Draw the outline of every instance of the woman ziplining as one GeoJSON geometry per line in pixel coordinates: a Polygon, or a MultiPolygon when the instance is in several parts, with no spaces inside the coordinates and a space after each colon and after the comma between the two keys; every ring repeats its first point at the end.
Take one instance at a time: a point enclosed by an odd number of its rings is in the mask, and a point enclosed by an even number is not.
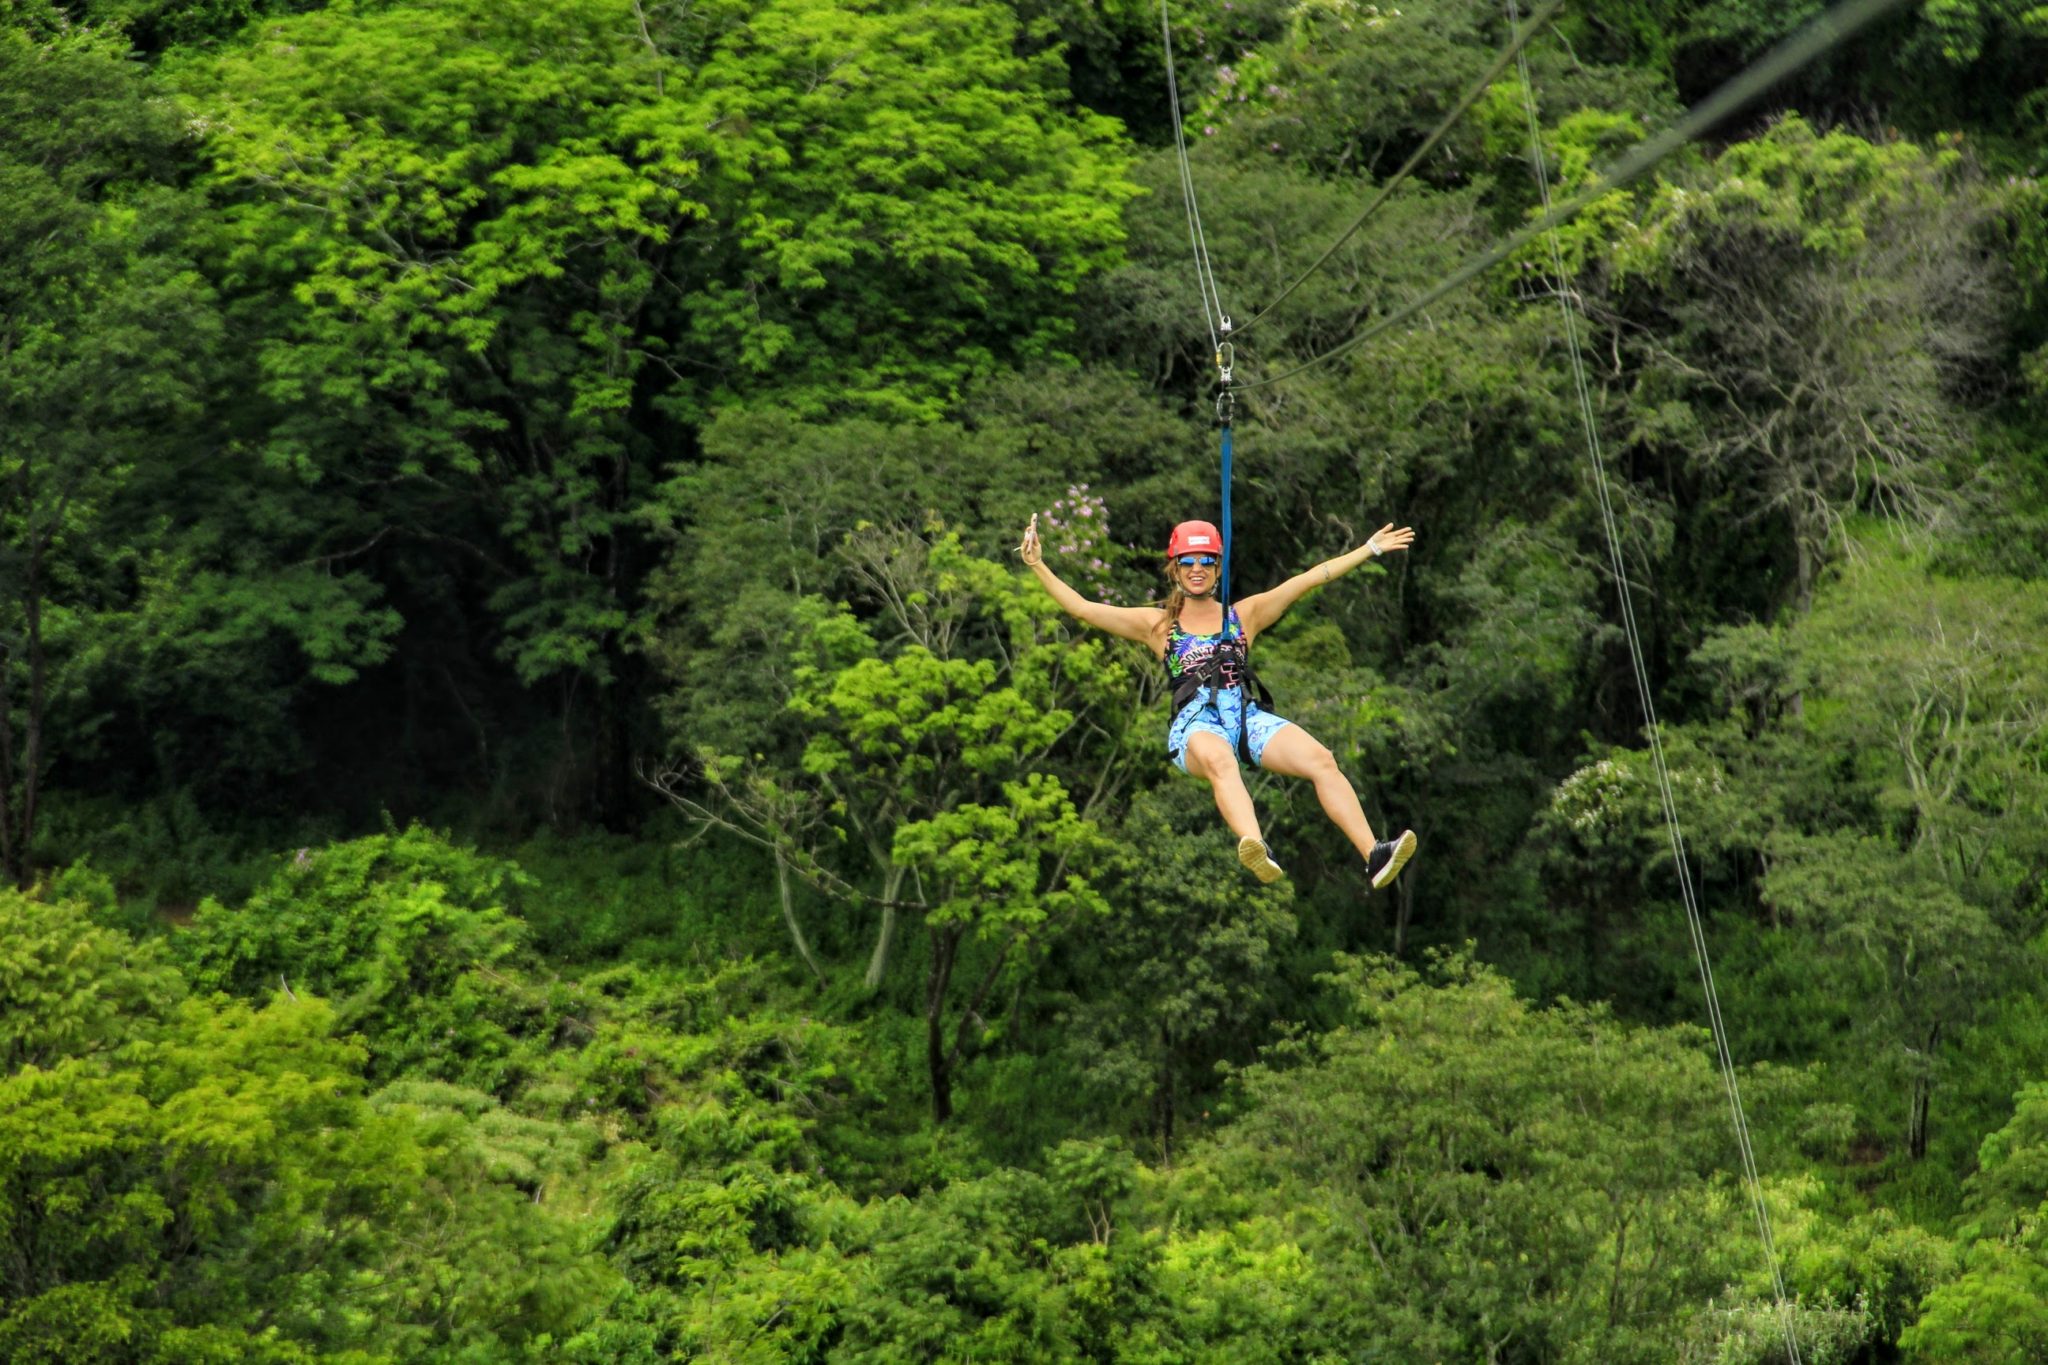
{"type": "Polygon", "coordinates": [[[1418,843],[1412,830],[1378,841],[1356,793],[1326,746],[1255,699],[1249,652],[1258,635],[1278,621],[1307,591],[1340,577],[1367,559],[1409,548],[1414,532],[1388,524],[1347,554],[1326,561],[1276,586],[1227,606],[1221,598],[1223,535],[1207,521],[1186,521],[1173,528],[1166,554],[1167,597],[1160,606],[1125,607],[1089,600],[1046,566],[1035,513],[1017,550],[1059,607],[1086,624],[1144,645],[1161,661],[1173,685],[1167,750],[1181,770],[1210,784],[1221,817],[1238,839],[1238,860],[1262,882],[1269,883],[1284,875],[1266,843],[1238,761],[1312,782],[1324,812],[1358,850],[1374,889],[1390,884],[1412,856],[1418,843]]]}

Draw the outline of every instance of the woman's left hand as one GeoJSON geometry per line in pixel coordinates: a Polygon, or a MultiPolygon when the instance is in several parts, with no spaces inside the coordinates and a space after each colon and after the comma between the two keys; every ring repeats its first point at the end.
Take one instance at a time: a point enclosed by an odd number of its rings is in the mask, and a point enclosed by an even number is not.
{"type": "Polygon", "coordinates": [[[1369,554],[1374,556],[1407,549],[1414,539],[1414,532],[1408,527],[1395,528],[1393,524],[1389,523],[1369,537],[1366,545],[1369,554]]]}

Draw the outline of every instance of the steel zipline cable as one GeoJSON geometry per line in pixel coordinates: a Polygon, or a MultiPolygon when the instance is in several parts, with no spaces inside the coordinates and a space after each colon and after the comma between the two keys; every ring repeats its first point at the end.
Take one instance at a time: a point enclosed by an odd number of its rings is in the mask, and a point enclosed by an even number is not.
{"type": "Polygon", "coordinates": [[[1563,5],[1565,0],[1546,0],[1517,31],[1487,69],[1470,86],[1407,160],[1387,178],[1364,208],[1331,244],[1253,317],[1233,326],[1222,305],[1201,223],[1185,135],[1185,123],[1178,90],[1170,16],[1166,0],[1161,0],[1161,21],[1170,108],[1174,126],[1178,169],[1194,255],[1197,282],[1215,350],[1223,338],[1242,333],[1269,315],[1336,254],[1391,197],[1398,188],[1456,126],[1510,64],[1520,58],[1528,42],[1563,5]]]}
{"type": "Polygon", "coordinates": [[[1278,384],[1359,347],[1410,318],[1487,270],[1515,255],[1545,233],[1571,219],[1596,200],[1635,181],[1774,84],[1851,37],[1905,0],[1844,0],[1737,75],[1658,136],[1642,143],[1582,190],[1490,250],[1474,258],[1428,290],[1336,346],[1282,372],[1253,381],[1228,384],[1229,391],[1246,392],[1278,384]]]}
{"type": "Polygon", "coordinates": [[[1196,281],[1201,295],[1204,315],[1210,334],[1212,352],[1220,353],[1219,326],[1223,332],[1229,331],[1229,321],[1223,310],[1211,267],[1201,222],[1185,135],[1185,129],[1178,89],[1167,0],[1160,0],[1162,32],[1170,107],[1176,146],[1177,162],[1195,267],[1196,281]]]}
{"type": "Polygon", "coordinates": [[[1233,331],[1240,333],[1265,318],[1342,248],[1462,119],[1512,61],[1518,59],[1535,33],[1561,8],[1565,0],[1545,0],[1526,26],[1520,26],[1492,63],[1466,91],[1418,147],[1384,183],[1353,221],[1316,259],[1250,320],[1234,328],[1220,297],[1202,223],[1186,138],[1185,121],[1180,97],[1168,0],[1160,0],[1161,28],[1177,166],[1187,220],[1196,281],[1222,390],[1217,404],[1222,437],[1221,533],[1223,541],[1219,592],[1227,610],[1230,582],[1232,451],[1231,390],[1234,373],[1233,331]]]}
{"type": "Polygon", "coordinates": [[[1383,184],[1359,214],[1328,248],[1254,316],[1234,328],[1239,335],[1266,317],[1328,261],[1386,203],[1396,189],[1435,148],[1511,63],[1521,61],[1528,42],[1563,5],[1564,0],[1548,0],[1530,16],[1527,26],[1521,26],[1490,67],[1472,85],[1427,138],[1383,184]]]}
{"type": "MultiPolygon", "coordinates": [[[[1705,999],[1706,1010],[1741,1161],[1743,1181],[1751,1203],[1773,1287],[1775,1307],[1789,1365],[1804,1365],[1736,1072],[1712,972],[1706,936],[1674,796],[1609,487],[1601,439],[1591,397],[1570,278],[1554,221],[1547,230],[1547,244],[1571,372],[1632,669],[1641,704],[1665,823],[1705,999]]],[[[1549,177],[1526,55],[1517,55],[1530,148],[1530,162],[1546,217],[1551,206],[1549,177]]],[[[1511,15],[1519,8],[1517,0],[1508,0],[1511,15]]]]}

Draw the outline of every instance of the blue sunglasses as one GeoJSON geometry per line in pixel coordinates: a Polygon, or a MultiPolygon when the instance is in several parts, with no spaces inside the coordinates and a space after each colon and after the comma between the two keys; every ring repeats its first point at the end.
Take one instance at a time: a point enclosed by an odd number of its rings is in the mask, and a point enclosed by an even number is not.
{"type": "Polygon", "coordinates": [[[1218,561],[1218,557],[1214,555],[1185,555],[1178,557],[1176,562],[1183,567],[1192,567],[1196,566],[1209,567],[1215,566],[1218,561]]]}

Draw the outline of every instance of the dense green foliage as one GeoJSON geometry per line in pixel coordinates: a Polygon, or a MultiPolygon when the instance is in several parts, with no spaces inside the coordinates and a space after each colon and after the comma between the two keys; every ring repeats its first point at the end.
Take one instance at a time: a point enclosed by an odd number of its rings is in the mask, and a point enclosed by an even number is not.
{"type": "MultiPolygon", "coordinates": [[[[9,0],[0,10],[0,1360],[28,1362],[1336,1362],[1780,1362],[1974,1361],[2022,1365],[2048,1347],[2048,355],[2048,19],[2031,0],[1911,2],[1559,234],[1568,279],[1533,250],[1343,358],[1238,401],[1235,577],[1254,589],[1406,522],[1417,546],[1306,599],[1259,644],[1261,674],[1356,781],[1376,822],[1414,825],[1424,852],[1389,895],[1375,895],[1304,785],[1254,784],[1288,881],[1243,878],[1205,792],[1167,768],[1157,668],[1062,615],[1006,553],[1036,511],[1054,568],[1092,597],[1149,601],[1167,526],[1215,511],[1210,342],[1193,279],[1156,6],[1131,0],[209,0],[9,0]],[[1610,500],[1788,1300],[1781,1312],[1738,1160],[1607,552],[1610,500]],[[1576,309],[1608,495],[1594,481],[1557,298],[1576,309]]],[[[1224,307],[1248,318],[1315,258],[1492,60],[1509,15],[1480,0],[1170,0],[1187,140],[1224,307]]],[[[1236,347],[1241,375],[1269,376],[1353,335],[1534,214],[1527,107],[1554,182],[1568,191],[1822,9],[1820,3],[1570,4],[1375,218],[1236,347]]]]}

